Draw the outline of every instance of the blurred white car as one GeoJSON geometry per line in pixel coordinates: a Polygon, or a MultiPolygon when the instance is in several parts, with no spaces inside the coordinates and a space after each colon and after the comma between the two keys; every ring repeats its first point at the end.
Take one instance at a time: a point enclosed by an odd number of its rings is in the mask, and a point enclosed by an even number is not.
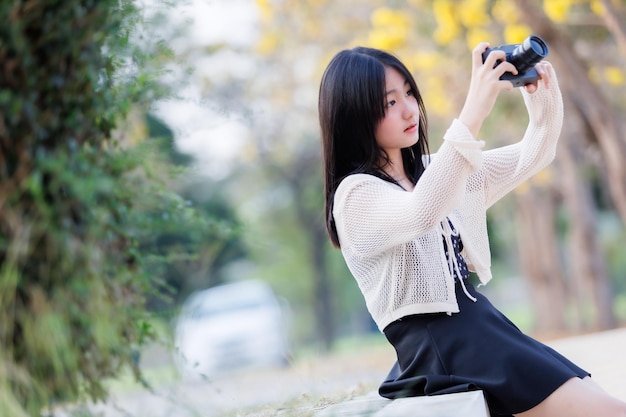
{"type": "Polygon", "coordinates": [[[192,294],[184,303],[175,325],[174,346],[175,361],[183,376],[209,376],[237,369],[261,366],[285,366],[288,362],[288,311],[268,285],[260,281],[246,281],[209,288],[192,294]]]}

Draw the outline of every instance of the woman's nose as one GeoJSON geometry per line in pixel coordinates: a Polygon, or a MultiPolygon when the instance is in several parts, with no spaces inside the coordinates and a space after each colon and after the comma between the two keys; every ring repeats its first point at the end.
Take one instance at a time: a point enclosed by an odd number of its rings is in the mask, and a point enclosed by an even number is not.
{"type": "Polygon", "coordinates": [[[403,117],[406,119],[414,118],[412,117],[416,116],[419,111],[419,109],[415,100],[410,100],[410,98],[408,98],[404,100],[403,117]]]}

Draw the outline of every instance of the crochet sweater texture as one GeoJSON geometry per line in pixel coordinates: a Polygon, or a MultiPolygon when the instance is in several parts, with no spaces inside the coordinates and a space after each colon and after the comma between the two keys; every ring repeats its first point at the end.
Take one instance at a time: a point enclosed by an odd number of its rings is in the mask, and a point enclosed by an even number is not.
{"type": "Polygon", "coordinates": [[[381,331],[390,323],[407,315],[442,312],[450,314],[459,312],[452,275],[444,252],[442,237],[450,234],[447,216],[461,236],[464,247],[462,254],[471,270],[476,272],[482,285],[491,280],[491,260],[486,221],[486,210],[507,193],[546,166],[554,159],[563,119],[563,106],[560,92],[555,82],[549,90],[541,87],[532,95],[520,88],[529,116],[529,124],[521,141],[510,145],[483,151],[484,142],[475,139],[463,123],[455,119],[444,136],[444,141],[412,191],[406,191],[394,184],[368,174],[355,174],[347,176],[340,184],[335,192],[333,214],[343,256],[363,295],[369,312],[381,331]]]}

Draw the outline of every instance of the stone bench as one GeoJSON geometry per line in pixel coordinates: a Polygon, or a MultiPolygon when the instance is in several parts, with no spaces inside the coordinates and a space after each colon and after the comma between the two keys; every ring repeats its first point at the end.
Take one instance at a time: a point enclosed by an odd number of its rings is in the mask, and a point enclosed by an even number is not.
{"type": "Polygon", "coordinates": [[[433,396],[414,397],[391,400],[380,397],[377,392],[372,392],[366,395],[358,397],[342,403],[331,405],[316,412],[313,417],[343,417],[347,416],[358,417],[364,416],[371,417],[465,417],[490,417],[482,390],[433,396]]]}

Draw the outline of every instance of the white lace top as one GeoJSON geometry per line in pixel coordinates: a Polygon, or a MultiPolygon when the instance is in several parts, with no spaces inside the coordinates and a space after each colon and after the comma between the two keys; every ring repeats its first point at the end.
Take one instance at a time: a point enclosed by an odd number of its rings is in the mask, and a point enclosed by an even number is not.
{"type": "Polygon", "coordinates": [[[333,213],[343,256],[364,297],[369,311],[381,331],[390,323],[406,315],[439,312],[455,313],[459,311],[454,290],[454,282],[445,254],[441,236],[449,238],[451,230],[444,218],[448,217],[461,237],[464,245],[463,256],[471,270],[476,271],[483,285],[491,279],[491,258],[486,225],[486,209],[514,188],[550,163],[554,158],[563,118],[563,106],[560,92],[554,82],[550,90],[541,87],[532,95],[521,89],[529,115],[529,124],[522,140],[514,144],[483,152],[484,141],[477,141],[460,121],[454,120],[444,137],[443,143],[413,190],[408,192],[396,185],[371,175],[356,174],[346,177],[336,190],[333,213]]]}

